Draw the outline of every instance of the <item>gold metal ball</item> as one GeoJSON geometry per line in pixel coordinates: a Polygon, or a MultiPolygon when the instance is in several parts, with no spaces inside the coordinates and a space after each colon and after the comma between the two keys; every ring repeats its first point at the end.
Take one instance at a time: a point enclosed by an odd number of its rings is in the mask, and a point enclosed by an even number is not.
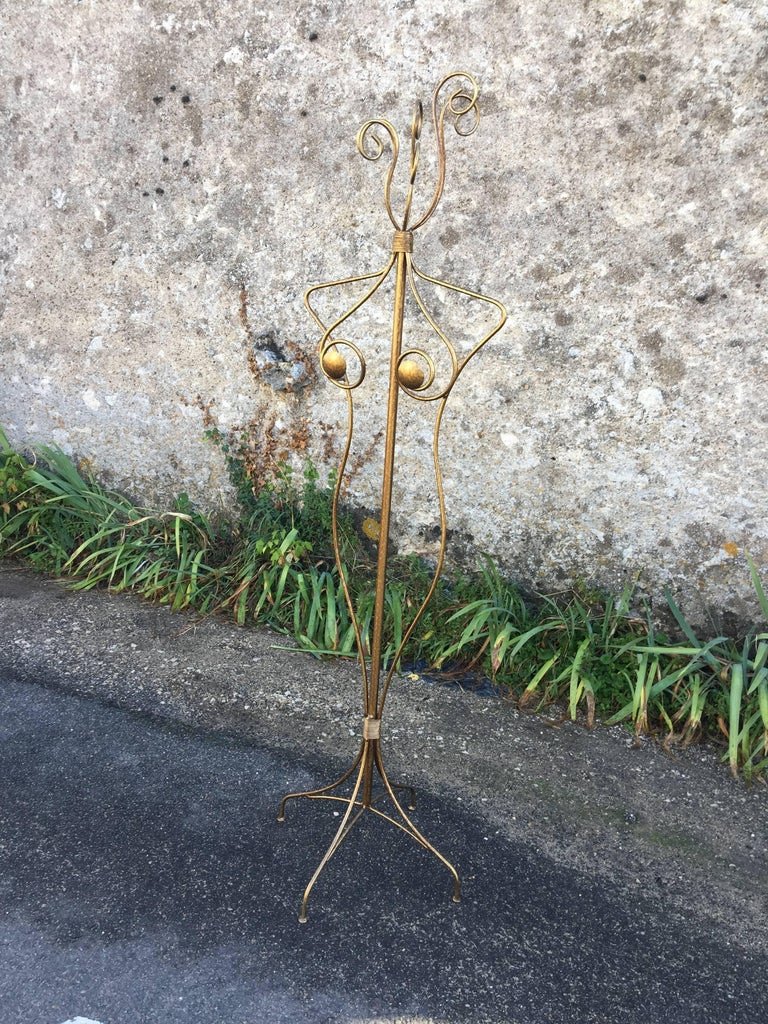
{"type": "Polygon", "coordinates": [[[322,355],[322,367],[327,375],[334,380],[339,380],[345,376],[347,368],[345,357],[336,349],[330,348],[322,355]]]}
{"type": "Polygon", "coordinates": [[[414,360],[406,358],[398,365],[398,380],[403,387],[413,390],[417,390],[424,384],[425,374],[420,365],[414,360]]]}

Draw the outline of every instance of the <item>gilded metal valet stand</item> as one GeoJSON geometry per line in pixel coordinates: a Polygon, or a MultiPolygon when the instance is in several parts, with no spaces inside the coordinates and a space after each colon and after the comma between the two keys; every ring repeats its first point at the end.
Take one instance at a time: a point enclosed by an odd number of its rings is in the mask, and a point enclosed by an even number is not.
{"type": "Polygon", "coordinates": [[[322,334],[318,347],[323,375],[346,394],[348,421],[346,442],[338,470],[332,506],[332,538],[339,574],[356,637],[362,678],[365,715],[359,752],[350,767],[335,781],[316,790],[286,794],[279,807],[278,821],[284,821],[287,802],[301,798],[336,802],[347,805],[337,831],[304,891],[298,920],[306,923],[308,898],[321,873],[363,813],[370,812],[406,833],[443,864],[453,877],[453,901],[460,901],[460,879],[454,866],[426,839],[410,818],[398,793],[407,795],[407,810],[414,810],[414,789],[390,782],[382,761],[381,728],[386,696],[405,645],[433,595],[444,563],[447,532],[445,505],[438,450],[440,426],[448,398],[466,363],[504,324],[507,314],[501,302],[427,275],[417,268],[412,257],[414,234],[432,216],[442,196],[445,180],[445,126],[450,121],[459,135],[468,136],[478,127],[478,85],[473,75],[457,71],[441,80],[433,95],[432,114],[437,151],[437,180],[428,208],[418,220],[411,220],[413,195],[418,170],[423,110],[418,102],[410,130],[410,163],[402,217],[396,218],[392,204],[392,185],[400,149],[398,134],[389,120],[370,120],[361,127],[356,140],[359,152],[366,160],[377,161],[387,148],[378,131],[386,133],[391,153],[384,189],[385,208],[394,227],[391,256],[382,270],[314,286],[306,292],[305,303],[322,334]],[[366,361],[360,346],[337,335],[338,329],[378,291],[394,269],[394,292],[375,599],[370,657],[366,653],[339,549],[337,510],[353,436],[354,394],[366,375],[366,361]],[[433,459],[440,520],[440,546],[434,575],[425,598],[386,668],[381,668],[390,523],[399,395],[401,391],[412,400],[437,403],[433,437],[433,459]],[[428,309],[420,288],[420,281],[492,306],[499,315],[491,330],[462,358],[428,309]],[[438,382],[436,361],[422,348],[403,349],[404,317],[408,295],[447,354],[446,367],[450,366],[446,381],[438,382]],[[328,327],[312,306],[312,297],[321,290],[370,281],[362,297],[328,327]],[[337,792],[354,777],[350,795],[337,792]],[[388,800],[390,813],[378,806],[388,800]],[[352,356],[353,370],[347,365],[352,356]]]}

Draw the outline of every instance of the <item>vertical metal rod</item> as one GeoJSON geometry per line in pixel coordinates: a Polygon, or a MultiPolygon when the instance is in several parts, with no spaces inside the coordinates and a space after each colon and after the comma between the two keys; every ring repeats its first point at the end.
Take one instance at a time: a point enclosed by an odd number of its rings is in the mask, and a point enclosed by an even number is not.
{"type": "MultiPolygon", "coordinates": [[[[375,718],[377,714],[383,629],[385,613],[386,580],[396,437],[399,385],[397,371],[401,352],[406,288],[406,252],[400,251],[396,253],[394,307],[393,312],[387,416],[384,449],[383,475],[373,627],[371,654],[371,667],[368,685],[366,715],[375,718]]],[[[367,763],[363,784],[363,805],[370,806],[372,790],[374,759],[370,758],[367,763]]]]}

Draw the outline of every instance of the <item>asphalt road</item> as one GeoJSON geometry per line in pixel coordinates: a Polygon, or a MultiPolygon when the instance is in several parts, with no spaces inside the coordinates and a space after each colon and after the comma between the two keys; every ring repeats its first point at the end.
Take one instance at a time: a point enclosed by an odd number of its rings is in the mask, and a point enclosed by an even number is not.
{"type": "Polygon", "coordinates": [[[407,838],[375,819],[351,836],[315,890],[307,926],[296,921],[299,896],[337,822],[327,804],[294,805],[284,826],[276,823],[275,808],[283,791],[328,780],[340,766],[172,724],[16,679],[4,678],[0,686],[0,1016],[2,1024],[61,1024],[78,1016],[106,1024],[310,1024],[393,1020],[527,1024],[622,1024],[734,1024],[768,1020],[768,985],[765,961],[665,909],[665,903],[638,905],[606,890],[605,883],[556,864],[537,848],[495,835],[484,822],[423,791],[416,820],[464,871],[465,899],[454,906],[446,872],[407,838]]]}

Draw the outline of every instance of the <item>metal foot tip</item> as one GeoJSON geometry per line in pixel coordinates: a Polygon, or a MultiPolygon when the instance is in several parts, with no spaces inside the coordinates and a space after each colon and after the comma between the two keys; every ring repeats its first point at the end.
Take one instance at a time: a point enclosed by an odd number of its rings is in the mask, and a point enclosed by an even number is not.
{"type": "Polygon", "coordinates": [[[452,901],[455,903],[460,903],[461,901],[461,895],[459,894],[454,894],[452,897],[452,901]]]}
{"type": "Polygon", "coordinates": [[[301,913],[298,917],[298,922],[301,924],[306,924],[308,921],[308,917],[305,913],[301,913]]]}
{"type": "Polygon", "coordinates": [[[277,821],[281,823],[285,821],[285,816],[283,815],[278,815],[277,817],[277,821]]]}

